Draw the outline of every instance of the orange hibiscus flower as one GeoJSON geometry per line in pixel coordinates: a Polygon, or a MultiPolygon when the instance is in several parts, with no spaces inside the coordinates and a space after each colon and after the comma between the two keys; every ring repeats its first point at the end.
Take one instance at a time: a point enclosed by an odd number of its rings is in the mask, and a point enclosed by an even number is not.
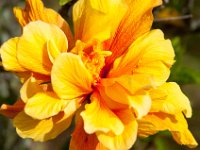
{"type": "Polygon", "coordinates": [[[174,61],[174,53],[170,40],[165,40],[162,31],[158,30],[150,30],[153,19],[152,12],[153,8],[161,4],[161,0],[148,0],[144,3],[136,0],[80,0],[73,6],[74,42],[73,41],[68,26],[64,23],[68,30],[64,30],[62,24],[57,22],[55,17],[62,22],[64,20],[60,16],[51,10],[44,8],[40,0],[28,1],[25,10],[14,9],[20,23],[23,27],[23,33],[21,37],[17,38],[16,42],[6,42],[1,48],[1,53],[5,69],[17,72],[21,72],[26,71],[31,72],[30,78],[26,80],[21,90],[21,94],[22,104],[19,102],[12,106],[3,105],[0,112],[14,118],[14,124],[19,135],[24,138],[31,138],[37,141],[43,141],[54,138],[66,129],[67,129],[71,122],[72,116],[76,113],[75,123],[76,127],[73,133],[70,145],[70,149],[77,150],[87,147],[87,149],[107,149],[118,150],[131,148],[135,141],[138,135],[145,137],[163,130],[169,130],[178,143],[187,145],[191,147],[196,147],[197,143],[188,129],[183,113],[190,118],[192,113],[189,101],[184,95],[176,83],[166,83],[170,73],[170,69],[174,61]],[[44,76],[50,77],[47,80],[44,76]],[[52,17],[52,22],[48,15],[52,17]],[[175,104],[179,101],[179,105],[175,104]]]}

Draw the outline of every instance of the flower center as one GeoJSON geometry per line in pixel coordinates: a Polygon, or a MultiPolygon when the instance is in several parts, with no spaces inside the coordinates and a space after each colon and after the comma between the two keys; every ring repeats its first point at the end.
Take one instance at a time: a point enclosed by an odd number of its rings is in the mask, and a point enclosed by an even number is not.
{"type": "Polygon", "coordinates": [[[97,41],[95,41],[91,44],[88,44],[88,45],[80,41],[78,41],[77,40],[75,49],[72,50],[72,52],[74,52],[80,56],[87,69],[89,70],[92,75],[94,80],[93,84],[94,88],[98,83],[101,77],[100,76],[101,71],[102,69],[105,65],[105,59],[106,57],[111,55],[112,53],[112,52],[104,50],[104,49],[101,43],[97,41]]]}

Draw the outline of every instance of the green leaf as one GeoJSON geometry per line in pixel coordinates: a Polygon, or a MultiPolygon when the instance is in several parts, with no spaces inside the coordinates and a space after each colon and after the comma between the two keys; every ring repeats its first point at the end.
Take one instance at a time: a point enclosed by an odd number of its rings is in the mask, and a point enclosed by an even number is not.
{"type": "Polygon", "coordinates": [[[200,84],[200,72],[199,72],[194,69],[184,66],[179,66],[181,67],[172,68],[172,71],[169,79],[170,81],[174,81],[178,82],[178,83],[183,85],[184,84],[200,84]]]}
{"type": "Polygon", "coordinates": [[[164,139],[162,138],[157,137],[155,140],[156,149],[159,150],[167,150],[166,143],[164,139]]]}
{"type": "Polygon", "coordinates": [[[72,1],[73,0],[59,0],[59,4],[62,6],[72,1]]]}
{"type": "Polygon", "coordinates": [[[173,45],[175,51],[175,55],[176,57],[175,56],[176,63],[182,63],[182,60],[184,56],[185,52],[185,47],[183,43],[181,42],[181,38],[180,37],[176,37],[171,40],[172,41],[172,45],[173,45]]]}

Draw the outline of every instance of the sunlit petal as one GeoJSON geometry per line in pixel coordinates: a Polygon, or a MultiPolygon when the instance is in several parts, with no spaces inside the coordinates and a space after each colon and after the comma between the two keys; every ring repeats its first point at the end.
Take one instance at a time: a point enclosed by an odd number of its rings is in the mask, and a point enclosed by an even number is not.
{"type": "Polygon", "coordinates": [[[110,84],[109,82],[109,78],[106,83],[106,78],[103,82],[102,80],[102,85],[105,85],[98,88],[101,88],[101,94],[103,93],[113,101],[114,101],[120,104],[126,105],[134,110],[136,114],[137,118],[140,118],[148,113],[151,107],[151,99],[147,92],[145,90],[149,88],[150,86],[148,82],[147,81],[146,85],[142,85],[142,81],[140,86],[135,80],[136,85],[135,83],[134,85],[134,77],[132,80],[132,78],[128,76],[124,76],[123,79],[117,78],[119,79],[111,79],[110,84]],[[134,86],[135,84],[135,88],[134,86]]]}
{"type": "Polygon", "coordinates": [[[35,140],[36,141],[44,141],[45,139],[45,134],[47,134],[53,127],[53,123],[52,118],[47,119],[43,120],[37,120],[30,117],[23,112],[20,112],[14,119],[14,125],[16,128],[17,133],[23,138],[31,138],[35,140]]]}
{"type": "Polygon", "coordinates": [[[52,40],[49,40],[47,43],[47,50],[49,58],[53,64],[56,58],[61,52],[65,52],[67,48],[67,43],[65,40],[64,43],[59,43],[59,45],[54,42],[56,41],[52,40]]]}
{"type": "Polygon", "coordinates": [[[152,25],[153,20],[152,9],[162,3],[162,0],[146,0],[145,3],[143,1],[135,0],[125,0],[126,3],[128,7],[128,10],[119,25],[115,33],[115,34],[114,38],[110,41],[110,47],[109,49],[113,52],[112,56],[107,58],[107,62],[106,60],[108,66],[113,63],[115,59],[127,51],[128,47],[140,36],[149,31],[152,25]]]}
{"type": "Polygon", "coordinates": [[[70,115],[63,113],[65,112],[61,112],[57,115],[52,117],[53,127],[45,136],[44,139],[45,141],[50,139],[54,139],[55,138],[64,131],[71,125],[71,120],[72,122],[73,115],[68,116],[70,115]]]}
{"type": "Polygon", "coordinates": [[[119,135],[113,135],[115,134],[108,132],[110,133],[97,132],[97,136],[99,140],[103,145],[112,150],[121,150],[130,149],[134,143],[136,139],[137,135],[137,123],[134,117],[134,116],[130,110],[122,110],[124,111],[120,111],[116,112],[116,115],[120,118],[124,125],[124,131],[119,135]]]}
{"type": "Polygon", "coordinates": [[[43,89],[45,85],[44,86],[39,84],[35,78],[31,76],[32,77],[29,77],[23,85],[21,89],[20,90],[21,99],[26,103],[28,100],[30,98],[38,92],[40,92],[44,91],[43,89]]]}
{"type": "Polygon", "coordinates": [[[20,38],[18,42],[17,49],[17,58],[20,64],[21,65],[25,68],[34,72],[46,75],[49,75],[51,70],[52,64],[49,58],[47,50],[47,43],[50,39],[54,41],[55,45],[58,47],[61,52],[63,51],[67,51],[67,40],[62,30],[60,30],[57,26],[50,24],[45,23],[41,21],[35,21],[37,22],[32,22],[23,28],[23,34],[20,38]]]}
{"type": "Polygon", "coordinates": [[[66,21],[56,12],[52,9],[48,9],[44,7],[42,1],[40,0],[26,0],[26,5],[24,9],[19,8],[15,7],[14,9],[14,13],[17,19],[21,26],[25,26],[30,22],[39,20],[43,21],[47,23],[53,24],[61,28],[66,35],[69,42],[69,48],[70,46],[70,50],[74,44],[73,38],[71,33],[70,28],[66,21]]]}
{"type": "Polygon", "coordinates": [[[146,137],[153,134],[157,133],[159,131],[169,130],[172,134],[175,140],[180,144],[186,145],[189,147],[195,147],[198,145],[194,138],[188,129],[188,126],[186,121],[182,113],[178,113],[174,115],[172,115],[164,113],[152,113],[139,120],[138,125],[139,123],[139,130],[138,132],[139,136],[146,137]]]}
{"type": "Polygon", "coordinates": [[[118,84],[122,86],[126,90],[130,93],[134,95],[135,94],[140,91],[148,90],[155,87],[153,80],[147,75],[142,75],[134,74],[132,75],[121,75],[120,77],[114,78],[105,78],[101,79],[101,85],[107,87],[114,86],[118,84]]]}
{"type": "Polygon", "coordinates": [[[168,82],[170,83],[166,83],[156,89],[151,91],[150,93],[152,100],[152,106],[150,111],[153,112],[157,112],[161,111],[170,114],[176,114],[183,111],[187,118],[192,116],[192,112],[189,100],[188,99],[182,92],[180,88],[177,84],[173,82],[168,82]]]}
{"type": "Polygon", "coordinates": [[[47,92],[43,93],[39,92],[41,93],[36,93],[33,97],[29,98],[25,106],[25,113],[32,117],[32,118],[39,119],[45,119],[53,116],[58,114],[59,112],[64,110],[64,109],[70,101],[62,100],[58,98],[55,94],[56,93],[51,92],[47,92]]]}
{"type": "Polygon", "coordinates": [[[17,57],[17,45],[19,38],[18,37],[10,39],[1,46],[0,51],[3,67],[8,71],[23,72],[27,70],[21,66],[18,62],[17,57]]]}
{"type": "Polygon", "coordinates": [[[81,115],[83,117],[84,123],[84,128],[86,132],[86,133],[90,134],[94,133],[98,131],[101,131],[106,133],[111,132],[117,135],[121,134],[123,132],[124,128],[123,124],[120,120],[117,115],[116,115],[104,104],[102,102],[100,95],[97,93],[93,93],[92,97],[91,98],[91,102],[90,104],[86,104],[85,109],[86,110],[82,112],[81,115]]]}
{"type": "Polygon", "coordinates": [[[53,117],[46,119],[40,120],[34,119],[29,116],[22,111],[14,118],[14,125],[16,128],[17,133],[23,138],[31,138],[35,141],[46,141],[54,138],[57,136],[69,127],[70,123],[71,125],[72,116],[69,116],[71,117],[65,115],[64,112],[61,112],[57,115],[53,117]]]}
{"type": "Polygon", "coordinates": [[[80,0],[74,5],[73,10],[73,16],[75,35],[75,40],[79,39],[85,42],[87,42],[92,40],[97,39],[100,41],[106,40],[112,36],[118,25],[125,13],[127,7],[125,3],[121,0],[80,0]]]}
{"type": "Polygon", "coordinates": [[[148,75],[155,81],[157,85],[160,85],[164,83],[167,79],[169,77],[170,71],[169,69],[174,62],[174,53],[173,48],[170,41],[169,40],[165,40],[164,37],[163,33],[159,30],[153,30],[148,33],[142,36],[135,41],[129,48],[129,49],[126,54],[125,54],[119,58],[115,61],[113,69],[110,72],[108,76],[111,77],[115,77],[120,76],[126,74],[131,74],[148,75]]]}
{"type": "Polygon", "coordinates": [[[65,99],[72,99],[83,96],[83,95],[88,94],[92,91],[92,88],[91,88],[93,80],[92,76],[86,68],[83,63],[81,59],[78,55],[76,55],[69,53],[64,53],[60,55],[59,55],[57,59],[56,59],[52,69],[52,76],[51,76],[53,88],[60,98],[65,99]]]}

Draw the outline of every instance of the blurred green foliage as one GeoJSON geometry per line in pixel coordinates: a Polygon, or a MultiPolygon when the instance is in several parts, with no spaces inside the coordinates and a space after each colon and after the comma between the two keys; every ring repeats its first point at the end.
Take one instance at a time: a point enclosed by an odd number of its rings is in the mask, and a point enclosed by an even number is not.
{"type": "Polygon", "coordinates": [[[186,50],[185,45],[181,42],[181,38],[180,37],[176,37],[172,39],[172,43],[174,48],[176,57],[175,58],[176,61],[171,70],[171,74],[169,80],[171,81],[175,81],[181,85],[188,84],[200,84],[200,72],[195,69],[191,68],[184,64],[184,57],[186,50]]]}
{"type": "MultiPolygon", "coordinates": [[[[186,94],[190,98],[193,109],[193,118],[188,120],[190,128],[196,139],[200,142],[200,134],[199,129],[200,119],[199,115],[200,99],[200,49],[200,0],[164,0],[164,5],[155,9],[154,13],[155,15],[155,21],[153,25],[153,28],[159,28],[164,31],[166,38],[170,38],[172,42],[175,51],[176,57],[175,56],[176,61],[171,70],[169,81],[174,81],[179,83],[186,94]],[[182,19],[181,16],[190,14],[193,16],[186,19],[182,19]],[[165,21],[156,21],[159,17],[165,17],[165,21]],[[170,20],[171,17],[181,17],[176,20],[170,20]]],[[[56,139],[45,143],[37,143],[30,140],[25,140],[18,137],[11,123],[7,118],[0,116],[0,150],[27,150],[25,149],[33,150],[58,150],[62,148],[67,149],[69,141],[69,131],[63,134],[56,139]]],[[[12,12],[12,8],[15,6],[24,6],[24,0],[0,0],[0,45],[8,39],[21,34],[21,30],[12,12]]],[[[169,132],[165,131],[144,139],[138,139],[132,149],[135,150],[187,150],[187,147],[176,144],[173,140],[169,132]]],[[[21,85],[18,79],[14,74],[7,72],[0,66],[0,105],[4,103],[10,104],[14,103],[19,96],[19,90],[21,85]]],[[[44,0],[45,5],[59,11],[65,19],[66,18],[70,23],[68,24],[72,25],[71,18],[71,6],[77,0],[61,0],[57,1],[51,0],[44,0]],[[62,6],[58,6],[59,3],[62,6]]],[[[198,146],[196,150],[200,149],[198,146]]]]}
{"type": "Polygon", "coordinates": [[[59,4],[62,6],[72,1],[73,0],[59,0],[59,4]]]}

